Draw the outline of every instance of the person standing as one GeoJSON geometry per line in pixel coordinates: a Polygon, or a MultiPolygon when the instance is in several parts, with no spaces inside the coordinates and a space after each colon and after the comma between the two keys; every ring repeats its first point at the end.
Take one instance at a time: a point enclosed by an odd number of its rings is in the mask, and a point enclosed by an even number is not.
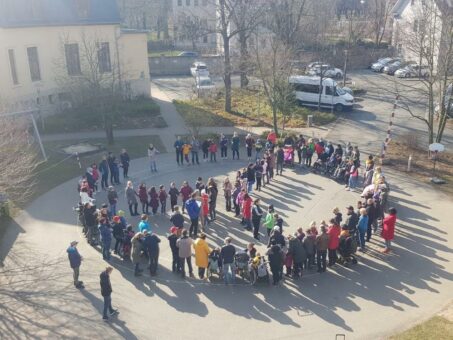
{"type": "Polygon", "coordinates": [[[116,214],[116,208],[118,199],[118,195],[114,187],[112,186],[110,186],[108,191],[107,196],[109,204],[110,216],[115,216],[116,214]]]}
{"type": "Polygon", "coordinates": [[[174,146],[176,154],[176,160],[178,165],[183,165],[184,163],[182,149],[184,142],[182,141],[180,136],[178,136],[176,142],[175,140],[174,146]]]}
{"type": "Polygon", "coordinates": [[[182,186],[179,191],[182,198],[182,212],[184,215],[187,199],[188,201],[193,192],[193,189],[190,187],[188,182],[186,181],[184,181],[182,186]]]}
{"type": "Polygon", "coordinates": [[[195,257],[196,265],[198,268],[198,274],[200,279],[204,279],[205,277],[205,273],[206,269],[208,266],[208,258],[211,251],[206,241],[206,234],[202,233],[198,237],[193,244],[194,252],[195,250],[195,257]]]}
{"type": "Polygon", "coordinates": [[[210,162],[216,162],[217,145],[215,141],[216,140],[211,140],[210,143],[209,148],[210,158],[210,162]]]}
{"type": "Polygon", "coordinates": [[[209,178],[207,185],[207,190],[209,197],[209,210],[210,220],[212,221],[216,220],[216,204],[217,200],[218,192],[217,184],[213,178],[209,178]]]}
{"type": "Polygon", "coordinates": [[[208,162],[209,157],[209,153],[210,141],[209,139],[205,139],[202,144],[201,149],[202,147],[203,156],[203,160],[204,162],[208,162]]]}
{"type": "Polygon", "coordinates": [[[172,272],[175,273],[180,271],[179,258],[179,251],[177,246],[178,234],[178,229],[176,226],[172,226],[169,231],[170,231],[170,234],[167,234],[167,237],[172,254],[172,272]]]}
{"type": "Polygon", "coordinates": [[[353,162],[355,161],[351,160],[349,162],[350,167],[349,174],[348,186],[347,184],[346,189],[348,191],[355,189],[355,188],[357,185],[359,173],[358,170],[358,166],[353,162]]]}
{"type": "Polygon", "coordinates": [[[272,274],[273,279],[273,283],[274,285],[278,285],[278,284],[282,278],[283,267],[284,255],[282,250],[280,246],[278,245],[277,244],[275,240],[273,240],[270,247],[265,254],[268,255],[269,263],[272,274]]]}
{"type": "Polygon", "coordinates": [[[209,195],[206,191],[205,189],[202,189],[200,194],[201,200],[201,207],[200,216],[202,228],[202,232],[206,232],[208,224],[210,224],[209,215],[209,195]]]}
{"type": "Polygon", "coordinates": [[[247,191],[250,195],[252,193],[254,184],[255,182],[255,165],[252,163],[250,163],[247,168],[246,174],[247,178],[247,191]]]}
{"type": "Polygon", "coordinates": [[[276,156],[276,175],[282,175],[283,170],[284,158],[284,153],[283,149],[279,146],[277,147],[276,156]]]}
{"type": "Polygon", "coordinates": [[[231,183],[228,177],[226,177],[223,183],[223,189],[225,200],[226,207],[225,207],[227,212],[230,212],[232,207],[231,208],[232,192],[233,188],[231,183]]]}
{"type": "Polygon", "coordinates": [[[316,252],[317,260],[318,272],[321,273],[326,271],[326,259],[327,251],[329,244],[329,236],[327,233],[326,227],[322,224],[320,228],[321,232],[316,238],[316,252]]]}
{"type": "Polygon", "coordinates": [[[252,204],[253,202],[251,197],[246,193],[245,193],[243,197],[242,204],[242,211],[245,228],[246,229],[251,231],[252,229],[252,225],[251,221],[252,215],[252,204]]]}
{"type": "Polygon", "coordinates": [[[221,248],[220,255],[223,271],[224,280],[225,284],[234,283],[235,281],[235,276],[234,257],[236,253],[235,247],[231,244],[232,240],[229,236],[225,240],[225,245],[221,248]]]}
{"type": "Polygon", "coordinates": [[[382,231],[382,236],[385,242],[385,248],[380,251],[385,254],[390,253],[391,249],[391,242],[394,238],[394,233],[396,221],[397,213],[396,209],[392,207],[393,208],[389,208],[389,215],[387,215],[383,220],[382,231]]]}
{"type": "Polygon", "coordinates": [[[77,247],[78,242],[76,241],[72,241],[67,249],[68,258],[70,263],[70,265],[73,271],[73,278],[74,286],[79,289],[83,289],[84,288],[83,281],[79,281],[80,266],[83,258],[82,257],[79,253],[77,247]]]}
{"type": "Polygon", "coordinates": [[[138,195],[142,206],[142,213],[145,214],[149,214],[149,207],[147,190],[146,185],[143,183],[141,183],[139,187],[138,195]]]}
{"type": "Polygon", "coordinates": [[[235,155],[239,161],[239,154],[240,140],[237,134],[237,132],[234,132],[232,139],[232,148],[233,160],[235,159],[235,155]]]}
{"type": "Polygon", "coordinates": [[[148,155],[150,168],[151,172],[157,172],[157,165],[156,161],[157,157],[157,154],[160,153],[154,146],[153,144],[149,144],[148,151],[148,155]]]}
{"type": "Polygon", "coordinates": [[[198,233],[198,225],[199,221],[200,207],[199,203],[196,199],[197,197],[197,193],[195,192],[191,194],[191,198],[187,201],[185,205],[186,205],[187,212],[191,221],[191,223],[189,231],[189,236],[194,237],[196,237],[198,233]]]}
{"type": "Polygon", "coordinates": [[[103,259],[109,261],[111,256],[110,253],[111,244],[112,238],[112,231],[109,224],[108,220],[104,217],[100,222],[99,229],[101,237],[102,245],[102,253],[103,259]]]}
{"type": "Polygon", "coordinates": [[[108,317],[119,313],[118,310],[112,308],[112,302],[111,295],[113,291],[111,285],[110,276],[113,270],[113,268],[109,266],[100,275],[100,280],[101,294],[104,299],[103,316],[103,320],[106,321],[110,318],[108,317]],[[108,314],[109,311],[109,315],[108,314]]]}
{"type": "Polygon", "coordinates": [[[252,153],[253,147],[255,143],[255,141],[251,135],[250,133],[246,136],[245,140],[247,155],[249,163],[252,159],[252,153]]]}
{"type": "Polygon", "coordinates": [[[128,178],[128,172],[130,164],[130,158],[126,150],[126,149],[123,148],[120,155],[120,159],[121,165],[123,169],[123,175],[124,179],[128,178]]]}
{"type": "Polygon", "coordinates": [[[221,134],[220,139],[220,143],[221,155],[221,159],[227,159],[228,141],[224,134],[221,134]]]}
{"type": "Polygon", "coordinates": [[[199,153],[198,155],[200,148],[200,141],[194,136],[192,136],[191,147],[192,165],[195,165],[195,161],[198,166],[199,164],[199,153]]]}
{"type": "Polygon", "coordinates": [[[365,208],[361,208],[360,211],[360,215],[357,227],[359,235],[359,244],[360,248],[358,248],[362,251],[365,251],[365,236],[367,231],[368,225],[368,219],[367,212],[365,208]]]}
{"type": "Polygon", "coordinates": [[[109,187],[108,186],[109,166],[107,160],[107,156],[104,155],[103,158],[98,167],[99,171],[101,175],[101,187],[104,191],[105,190],[109,187]]]}
{"type": "Polygon", "coordinates": [[[357,214],[355,212],[353,206],[348,206],[347,209],[347,217],[345,223],[348,227],[349,233],[356,232],[356,231],[359,218],[357,214]]]}
{"type": "Polygon", "coordinates": [[[193,272],[192,262],[191,260],[192,252],[191,250],[193,241],[188,235],[188,231],[185,229],[183,229],[181,238],[177,240],[176,244],[178,248],[179,252],[181,274],[184,279],[186,275],[185,267],[186,262],[188,267],[189,272],[189,276],[193,278],[194,277],[193,272]]]}
{"type": "Polygon", "coordinates": [[[178,197],[180,194],[179,190],[176,187],[176,186],[175,182],[171,182],[170,187],[170,189],[168,193],[170,197],[170,201],[172,213],[173,212],[175,211],[175,207],[177,204],[178,197]]]}
{"type": "Polygon", "coordinates": [[[142,241],[143,235],[140,231],[132,237],[131,242],[131,254],[132,262],[134,266],[134,273],[135,277],[140,275],[142,271],[139,266],[140,262],[140,257],[142,249],[142,241]]]}
{"type": "Polygon", "coordinates": [[[264,160],[258,160],[254,168],[255,171],[256,187],[255,189],[258,191],[261,191],[262,182],[263,170],[263,164],[265,163],[264,160]]]}
{"type": "Polygon", "coordinates": [[[378,212],[374,199],[370,198],[369,198],[366,203],[365,210],[366,208],[368,218],[366,242],[370,242],[371,237],[372,233],[376,232],[377,226],[376,219],[377,221],[378,212]]]}
{"type": "Polygon", "coordinates": [[[336,264],[337,258],[337,250],[339,246],[339,238],[341,231],[341,227],[337,224],[335,219],[331,219],[330,221],[330,225],[328,229],[327,234],[329,235],[329,239],[328,250],[329,259],[328,265],[331,266],[336,264]]]}
{"type": "Polygon", "coordinates": [[[112,233],[115,240],[114,250],[114,254],[119,255],[122,248],[122,245],[124,237],[124,227],[121,221],[121,220],[120,216],[114,216],[113,219],[113,224],[112,233]]]}
{"type": "Polygon", "coordinates": [[[132,181],[127,181],[127,184],[125,192],[126,200],[127,200],[130,213],[131,216],[137,216],[139,215],[137,211],[138,207],[138,203],[137,199],[138,193],[134,190],[133,186],[132,181]]]}
{"type": "Polygon", "coordinates": [[[156,234],[152,233],[148,233],[146,230],[144,233],[143,246],[144,250],[148,257],[149,261],[149,265],[150,275],[155,277],[158,266],[159,250],[159,248],[160,239],[156,234]]]}
{"type": "Polygon", "coordinates": [[[178,235],[182,234],[179,232],[183,229],[184,225],[184,218],[182,214],[180,212],[179,206],[175,206],[174,209],[174,211],[170,217],[170,222],[172,222],[173,226],[175,226],[178,230],[178,235]]]}
{"type": "Polygon", "coordinates": [[[254,201],[252,209],[252,215],[253,233],[253,237],[257,240],[259,240],[259,231],[261,220],[263,215],[263,211],[260,206],[260,199],[258,198],[254,201]]]}
{"type": "Polygon", "coordinates": [[[159,200],[161,208],[161,213],[162,215],[166,214],[166,204],[168,195],[166,192],[164,185],[160,185],[159,188],[159,200]]]}
{"type": "Polygon", "coordinates": [[[159,196],[155,187],[153,186],[149,189],[148,194],[150,199],[149,202],[149,206],[151,207],[153,216],[154,215],[156,215],[158,207],[159,207],[159,196]]]}

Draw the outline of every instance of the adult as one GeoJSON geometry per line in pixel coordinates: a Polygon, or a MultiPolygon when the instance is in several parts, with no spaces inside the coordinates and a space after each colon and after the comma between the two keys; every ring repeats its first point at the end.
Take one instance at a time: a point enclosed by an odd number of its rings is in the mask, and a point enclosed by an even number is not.
{"type": "Polygon", "coordinates": [[[278,284],[282,278],[283,266],[284,255],[282,250],[280,246],[274,241],[273,241],[270,248],[268,249],[266,253],[268,256],[269,263],[272,274],[273,279],[273,283],[274,285],[278,285],[278,284]]]}
{"type": "Polygon", "coordinates": [[[100,274],[100,279],[101,295],[102,295],[104,299],[103,316],[103,321],[107,321],[109,317],[107,313],[111,316],[118,314],[118,310],[112,308],[112,304],[111,295],[113,291],[111,285],[110,276],[113,270],[113,268],[109,266],[105,268],[107,269],[100,274]]]}
{"type": "Polygon", "coordinates": [[[269,133],[267,137],[267,141],[269,141],[272,145],[276,145],[277,139],[277,134],[273,131],[269,132],[269,133]]]}
{"type": "Polygon", "coordinates": [[[202,144],[201,146],[203,154],[203,158],[204,162],[208,162],[209,155],[209,151],[210,143],[211,143],[210,139],[205,139],[202,144]]]}
{"type": "Polygon", "coordinates": [[[250,230],[252,230],[252,225],[251,221],[252,215],[252,205],[253,201],[251,197],[250,197],[248,193],[243,194],[242,204],[242,208],[243,220],[245,225],[245,229],[250,230]]]}
{"type": "Polygon", "coordinates": [[[303,149],[305,146],[305,139],[301,133],[299,136],[299,137],[296,142],[296,147],[298,158],[298,164],[303,164],[303,162],[304,158],[302,157],[303,149]]]}
{"type": "Polygon", "coordinates": [[[284,149],[279,146],[277,147],[276,156],[276,175],[282,175],[283,170],[284,158],[284,149]]]}
{"type": "Polygon", "coordinates": [[[326,227],[322,224],[320,228],[321,232],[316,238],[316,244],[317,262],[318,272],[321,273],[326,271],[326,259],[327,251],[329,244],[329,236],[327,233],[326,227]]]}
{"type": "Polygon", "coordinates": [[[234,283],[235,281],[235,276],[234,257],[236,253],[236,248],[231,244],[232,240],[230,237],[227,237],[224,242],[225,243],[220,252],[220,257],[222,265],[223,271],[224,280],[225,284],[234,283]]]}
{"type": "Polygon", "coordinates": [[[184,160],[183,159],[183,155],[182,148],[184,144],[184,142],[182,141],[180,136],[178,136],[176,141],[174,142],[174,146],[176,154],[176,160],[178,165],[183,165],[184,160]]]}
{"type": "Polygon", "coordinates": [[[176,187],[175,181],[170,184],[170,189],[168,193],[170,197],[170,203],[172,212],[174,212],[177,204],[178,197],[180,194],[179,190],[176,187]]]}
{"type": "Polygon", "coordinates": [[[231,143],[232,152],[233,156],[233,160],[235,159],[235,155],[239,161],[239,155],[240,139],[236,132],[234,132],[231,143]]]}
{"type": "Polygon", "coordinates": [[[354,208],[353,206],[348,206],[347,209],[347,217],[345,223],[348,227],[349,232],[355,232],[356,230],[359,218],[357,214],[355,213],[354,208]]]}
{"type": "Polygon", "coordinates": [[[182,186],[179,191],[182,198],[182,212],[184,215],[186,203],[189,198],[190,198],[192,193],[193,193],[193,189],[190,186],[187,181],[184,181],[182,186]]]}
{"type": "Polygon", "coordinates": [[[365,208],[366,209],[368,218],[367,229],[366,241],[369,243],[373,232],[376,232],[377,226],[376,219],[377,221],[378,214],[378,210],[376,206],[375,201],[371,198],[369,198],[366,203],[365,208]]]}
{"type": "Polygon", "coordinates": [[[121,250],[125,233],[124,227],[125,227],[121,221],[121,220],[120,216],[114,216],[112,220],[113,222],[112,233],[115,240],[114,250],[114,254],[120,254],[120,250],[121,250]]]}
{"type": "Polygon", "coordinates": [[[327,233],[329,235],[329,239],[328,250],[329,261],[328,265],[331,266],[335,265],[337,261],[337,250],[339,246],[339,238],[341,231],[341,227],[337,223],[335,219],[331,219],[329,227],[327,233]]]}
{"type": "Polygon", "coordinates": [[[260,199],[258,198],[254,200],[252,210],[252,215],[253,233],[253,237],[257,240],[259,240],[259,231],[261,220],[263,215],[263,211],[261,207],[260,206],[260,199]]]}
{"type": "Polygon", "coordinates": [[[303,267],[307,259],[307,253],[303,243],[298,236],[297,232],[291,240],[290,238],[288,249],[288,253],[292,256],[293,262],[293,277],[298,278],[302,275],[303,267]]]}
{"type": "Polygon", "coordinates": [[[159,237],[154,233],[149,233],[146,231],[144,232],[143,247],[148,257],[149,263],[149,264],[150,275],[155,277],[158,266],[159,250],[159,244],[161,241],[159,237]]]}
{"type": "Polygon", "coordinates": [[[361,251],[365,251],[365,236],[367,231],[368,225],[368,219],[367,212],[365,208],[361,208],[360,211],[360,215],[357,227],[358,228],[360,249],[361,251]]]}
{"type": "Polygon", "coordinates": [[[196,162],[198,166],[199,164],[199,153],[198,155],[200,148],[200,141],[194,136],[192,136],[191,147],[191,153],[192,165],[196,164],[194,163],[196,162]]]}
{"type": "Polygon", "coordinates": [[[144,214],[148,214],[149,212],[149,206],[147,189],[145,184],[143,183],[141,183],[139,187],[138,194],[138,196],[142,206],[142,213],[144,214]]]}
{"type": "Polygon", "coordinates": [[[170,228],[170,234],[167,234],[167,237],[172,254],[172,272],[175,273],[180,271],[179,258],[179,250],[177,246],[178,234],[178,229],[175,225],[170,228]]]}
{"type": "Polygon", "coordinates": [[[385,242],[385,248],[380,252],[385,253],[389,253],[391,250],[391,242],[394,238],[394,233],[396,221],[397,213],[396,209],[392,207],[393,208],[389,208],[389,215],[388,215],[383,219],[382,228],[382,236],[385,242]]]}
{"type": "Polygon", "coordinates": [[[189,236],[194,237],[196,237],[198,233],[199,216],[200,212],[200,205],[196,198],[197,198],[197,193],[196,192],[192,193],[191,197],[186,203],[186,209],[188,214],[191,221],[191,223],[189,231],[189,236]]]}
{"type": "Polygon", "coordinates": [[[183,229],[181,238],[177,240],[176,244],[178,248],[179,259],[179,263],[182,277],[185,278],[186,274],[185,269],[186,262],[188,267],[190,277],[194,277],[193,272],[192,264],[191,260],[192,252],[191,250],[193,241],[188,235],[188,231],[185,229],[183,229]]]}
{"type": "Polygon", "coordinates": [[[152,172],[157,172],[157,161],[156,163],[157,158],[157,154],[161,153],[157,150],[153,144],[149,144],[148,150],[148,154],[150,170],[152,172]]]}
{"type": "Polygon", "coordinates": [[[255,145],[255,153],[256,151],[255,157],[255,161],[261,159],[262,151],[264,147],[263,143],[261,139],[257,139],[255,145]]]}
{"type": "MultiPolygon", "coordinates": [[[[268,247],[269,249],[274,241],[277,245],[279,245],[283,250],[286,246],[286,242],[285,238],[281,232],[280,231],[280,227],[276,225],[276,226],[273,227],[271,236],[270,236],[268,244],[268,247]]],[[[275,213],[274,217],[275,219],[275,215],[276,215],[275,213]]]]}
{"type": "Polygon", "coordinates": [[[110,252],[112,237],[112,231],[109,224],[108,219],[104,218],[100,221],[99,228],[101,239],[102,253],[103,259],[109,261],[111,256],[110,257],[110,252]]]}
{"type": "Polygon", "coordinates": [[[128,172],[130,164],[130,157],[126,149],[123,148],[120,154],[120,159],[121,165],[123,169],[123,175],[124,179],[128,178],[128,172]]]}
{"type": "Polygon", "coordinates": [[[109,166],[107,161],[107,157],[108,156],[104,155],[102,160],[99,164],[98,168],[101,175],[101,187],[104,191],[105,190],[109,187],[108,186],[109,166]]]}
{"type": "Polygon", "coordinates": [[[227,212],[230,212],[232,207],[231,204],[233,187],[231,181],[230,183],[229,177],[226,177],[223,183],[223,189],[225,201],[225,208],[227,212]]]}
{"type": "Polygon", "coordinates": [[[209,196],[209,213],[211,221],[217,220],[216,219],[216,205],[218,193],[217,183],[215,181],[212,177],[208,179],[207,188],[207,192],[209,196]]]}
{"type": "Polygon", "coordinates": [[[198,237],[193,244],[193,246],[195,253],[195,259],[196,265],[198,268],[198,274],[200,279],[204,279],[205,277],[205,273],[206,269],[208,266],[208,258],[211,251],[206,241],[206,234],[202,233],[198,237]]]}
{"type": "Polygon", "coordinates": [[[98,231],[96,229],[96,206],[90,202],[87,202],[84,207],[83,211],[86,230],[86,236],[89,244],[91,245],[95,245],[97,244],[96,240],[97,240],[98,231]]]}
{"type": "Polygon", "coordinates": [[[112,216],[116,215],[116,208],[118,200],[118,195],[114,187],[112,186],[110,186],[108,190],[107,197],[109,204],[109,208],[110,216],[112,216]]]}
{"type": "Polygon", "coordinates": [[[181,234],[180,232],[184,227],[184,218],[180,211],[179,206],[175,206],[174,208],[174,212],[171,214],[170,219],[170,220],[175,227],[177,228],[179,236],[181,234]]]}
{"type": "Polygon", "coordinates": [[[221,159],[227,159],[228,141],[228,140],[223,133],[220,136],[220,141],[219,141],[221,153],[221,159]]]}
{"type": "Polygon", "coordinates": [[[79,281],[80,265],[81,265],[82,257],[79,253],[77,247],[78,242],[76,241],[72,241],[67,249],[68,258],[70,263],[70,267],[72,268],[73,272],[73,282],[75,287],[79,289],[80,289],[84,288],[83,281],[79,281]]]}
{"type": "Polygon", "coordinates": [[[135,277],[140,275],[142,271],[139,266],[140,262],[140,257],[142,249],[142,241],[143,235],[140,231],[132,237],[131,242],[131,254],[132,262],[134,266],[134,273],[135,277]]]}
{"type": "Polygon", "coordinates": [[[138,194],[134,189],[132,181],[127,181],[127,184],[125,192],[126,199],[128,204],[129,210],[131,216],[137,216],[139,215],[137,210],[138,208],[138,203],[137,198],[138,194]]]}
{"type": "Polygon", "coordinates": [[[348,191],[355,188],[357,185],[359,173],[358,172],[358,167],[354,161],[350,159],[349,164],[350,168],[349,169],[349,176],[348,185],[346,186],[346,190],[348,191]]]}
{"type": "Polygon", "coordinates": [[[247,168],[246,174],[247,180],[247,191],[248,193],[252,193],[253,189],[253,186],[255,182],[255,173],[256,175],[255,169],[255,165],[252,163],[250,163],[247,168]]]}
{"type": "Polygon", "coordinates": [[[251,135],[252,134],[248,133],[245,139],[246,150],[247,152],[248,161],[251,161],[252,157],[252,153],[253,147],[255,143],[255,141],[251,135]]]}

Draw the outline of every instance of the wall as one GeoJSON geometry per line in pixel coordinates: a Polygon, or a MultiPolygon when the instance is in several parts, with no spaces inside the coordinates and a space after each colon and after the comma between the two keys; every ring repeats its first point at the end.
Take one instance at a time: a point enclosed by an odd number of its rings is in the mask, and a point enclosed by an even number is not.
{"type": "Polygon", "coordinates": [[[190,75],[190,67],[194,61],[199,61],[204,62],[207,64],[209,71],[213,74],[220,74],[223,69],[223,58],[219,56],[205,57],[199,57],[195,58],[191,57],[169,57],[164,56],[160,57],[149,57],[149,67],[151,75],[155,76],[174,75],[190,75]]]}

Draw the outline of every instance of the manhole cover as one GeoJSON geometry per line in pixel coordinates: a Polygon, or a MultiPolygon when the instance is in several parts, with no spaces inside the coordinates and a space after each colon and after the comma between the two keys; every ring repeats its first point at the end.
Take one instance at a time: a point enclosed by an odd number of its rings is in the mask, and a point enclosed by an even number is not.
{"type": "Polygon", "coordinates": [[[81,155],[85,154],[94,153],[102,150],[102,146],[98,145],[88,144],[90,143],[77,143],[79,144],[74,144],[66,147],[62,149],[66,154],[71,155],[77,154],[81,155]]]}

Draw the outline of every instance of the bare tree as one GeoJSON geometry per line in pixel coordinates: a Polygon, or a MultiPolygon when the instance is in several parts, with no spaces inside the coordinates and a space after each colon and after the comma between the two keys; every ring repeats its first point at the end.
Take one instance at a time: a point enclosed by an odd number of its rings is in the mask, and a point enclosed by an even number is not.
{"type": "Polygon", "coordinates": [[[371,22],[374,36],[374,42],[376,46],[380,46],[385,35],[390,21],[391,16],[391,12],[394,1],[390,0],[373,0],[368,7],[369,12],[368,16],[371,22]]]}
{"type": "Polygon", "coordinates": [[[184,40],[190,40],[192,44],[192,48],[195,52],[198,49],[196,45],[199,39],[207,36],[210,32],[207,25],[207,21],[197,16],[193,15],[184,14],[183,16],[179,18],[181,28],[178,32],[179,35],[178,38],[184,40]]]}
{"type": "Polygon", "coordinates": [[[446,95],[447,89],[452,80],[451,75],[453,71],[453,11],[448,2],[436,1],[418,1],[414,11],[414,18],[402,24],[405,34],[401,41],[404,46],[406,57],[416,59],[421,66],[426,66],[427,74],[422,74],[422,67],[419,68],[419,77],[424,87],[424,97],[427,101],[425,115],[416,114],[409,100],[405,100],[403,95],[401,107],[411,114],[411,116],[424,122],[427,127],[429,145],[435,141],[441,142],[450,108],[447,102],[452,100],[446,95]],[[436,111],[436,101],[438,103],[436,111]]]}

